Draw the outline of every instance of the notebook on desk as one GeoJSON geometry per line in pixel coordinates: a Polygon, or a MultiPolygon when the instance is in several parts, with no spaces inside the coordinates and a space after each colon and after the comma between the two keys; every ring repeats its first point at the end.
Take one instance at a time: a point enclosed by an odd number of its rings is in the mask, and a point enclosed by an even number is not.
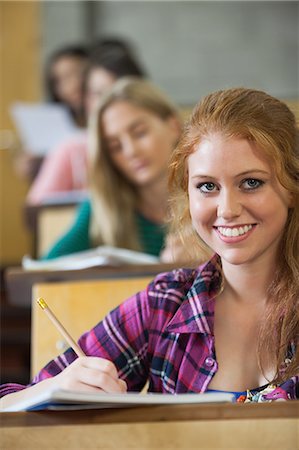
{"type": "Polygon", "coordinates": [[[194,393],[180,394],[170,394],[152,393],[144,394],[128,392],[124,394],[88,393],[67,391],[54,388],[39,394],[32,398],[16,401],[6,408],[1,409],[1,412],[11,412],[24,411],[43,410],[47,409],[54,410],[69,410],[92,409],[123,408],[140,406],[161,405],[196,404],[211,403],[221,403],[228,402],[230,403],[234,401],[234,395],[229,393],[210,393],[198,394],[194,393]]]}
{"type": "Polygon", "coordinates": [[[51,271],[56,270],[76,270],[105,265],[114,266],[125,264],[156,264],[159,262],[159,258],[155,256],[140,252],[131,250],[103,245],[93,249],[67,255],[43,261],[31,259],[29,256],[23,256],[22,265],[25,270],[47,270],[51,271]]]}

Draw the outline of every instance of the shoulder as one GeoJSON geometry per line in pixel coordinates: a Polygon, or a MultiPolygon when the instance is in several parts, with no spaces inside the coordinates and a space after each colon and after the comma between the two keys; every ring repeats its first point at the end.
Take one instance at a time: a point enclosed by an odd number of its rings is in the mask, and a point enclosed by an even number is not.
{"type": "Polygon", "coordinates": [[[83,222],[87,224],[89,223],[91,215],[91,204],[89,199],[86,199],[79,204],[77,208],[76,213],[77,222],[83,222]]]}
{"type": "Polygon", "coordinates": [[[91,213],[91,203],[89,198],[88,198],[84,200],[83,200],[79,206],[78,207],[79,210],[89,214],[91,213]]]}
{"type": "Polygon", "coordinates": [[[197,293],[206,292],[219,285],[219,273],[215,258],[212,258],[211,260],[193,269],[189,268],[181,268],[173,270],[169,272],[161,273],[155,277],[148,287],[148,296],[159,300],[167,298],[167,302],[172,301],[176,303],[181,303],[191,289],[195,288],[197,293]]]}
{"type": "Polygon", "coordinates": [[[189,290],[197,276],[198,276],[199,270],[198,268],[194,269],[186,268],[179,268],[171,271],[158,274],[153,280],[149,287],[149,292],[168,293],[169,291],[186,293],[189,290]]]}

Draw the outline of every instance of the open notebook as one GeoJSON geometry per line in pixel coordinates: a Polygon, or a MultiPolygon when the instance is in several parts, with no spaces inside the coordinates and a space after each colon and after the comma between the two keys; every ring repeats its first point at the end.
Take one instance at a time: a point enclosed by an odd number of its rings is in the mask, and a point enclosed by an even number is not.
{"type": "Polygon", "coordinates": [[[25,270],[73,270],[104,265],[108,265],[115,266],[123,264],[156,264],[160,261],[158,257],[144,253],[126,249],[107,246],[100,246],[90,250],[83,251],[65,256],[58,257],[50,260],[41,261],[32,259],[27,256],[23,256],[22,265],[25,270]]]}
{"type": "Polygon", "coordinates": [[[134,393],[129,392],[124,394],[88,393],[67,391],[54,388],[41,393],[33,397],[13,402],[11,405],[1,410],[1,412],[9,412],[51,409],[56,410],[102,409],[111,408],[122,408],[151,405],[167,405],[190,404],[234,402],[234,395],[229,393],[211,393],[197,394],[193,393],[185,394],[173,394],[150,393],[146,394],[134,393]]]}

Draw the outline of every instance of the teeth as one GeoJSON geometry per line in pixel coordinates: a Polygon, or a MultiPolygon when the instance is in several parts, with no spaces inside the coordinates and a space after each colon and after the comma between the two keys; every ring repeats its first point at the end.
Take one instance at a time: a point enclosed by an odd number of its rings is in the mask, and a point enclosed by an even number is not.
{"type": "Polygon", "coordinates": [[[236,237],[242,235],[246,233],[250,230],[252,229],[252,225],[246,225],[243,227],[228,228],[222,227],[218,227],[219,232],[224,236],[229,237],[236,237]]]}

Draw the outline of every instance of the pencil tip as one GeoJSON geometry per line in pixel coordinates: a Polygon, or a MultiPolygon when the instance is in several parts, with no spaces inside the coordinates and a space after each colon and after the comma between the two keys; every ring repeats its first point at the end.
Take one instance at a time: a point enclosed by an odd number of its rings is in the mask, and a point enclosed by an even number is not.
{"type": "Polygon", "coordinates": [[[44,309],[48,306],[47,305],[44,299],[40,297],[37,299],[37,302],[42,309],[44,309]]]}

